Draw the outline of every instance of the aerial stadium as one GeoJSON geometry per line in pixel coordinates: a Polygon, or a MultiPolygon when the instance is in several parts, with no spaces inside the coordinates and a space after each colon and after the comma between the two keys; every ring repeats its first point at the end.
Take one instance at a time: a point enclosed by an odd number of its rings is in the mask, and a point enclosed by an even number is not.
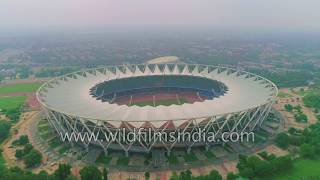
{"type": "MultiPolygon", "coordinates": [[[[109,134],[121,129],[126,129],[128,133],[138,133],[134,129],[138,128],[156,132],[192,132],[198,129],[214,133],[218,138],[224,132],[246,132],[259,131],[259,128],[268,115],[275,100],[278,92],[276,85],[267,79],[262,77],[242,70],[226,67],[192,64],[140,64],[138,65],[123,65],[84,70],[68,74],[51,80],[44,84],[37,92],[37,98],[48,121],[58,134],[77,132],[82,133],[109,134]]],[[[149,152],[153,150],[163,150],[169,153],[172,149],[181,148],[188,150],[200,146],[209,147],[220,142],[188,142],[174,141],[167,142],[150,135],[151,141],[144,140],[128,141],[84,141],[80,143],[87,149],[93,146],[101,147],[106,153],[110,150],[124,151],[127,156],[129,152],[149,152]]]]}

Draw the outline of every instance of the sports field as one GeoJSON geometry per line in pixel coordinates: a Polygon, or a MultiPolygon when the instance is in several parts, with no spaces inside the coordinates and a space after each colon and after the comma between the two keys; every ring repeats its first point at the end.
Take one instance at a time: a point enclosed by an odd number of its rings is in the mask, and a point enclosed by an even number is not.
{"type": "Polygon", "coordinates": [[[14,96],[10,97],[0,97],[0,109],[3,110],[7,110],[16,109],[21,107],[21,105],[23,105],[26,100],[26,97],[24,96],[14,96]]]}
{"type": "Polygon", "coordinates": [[[40,87],[42,83],[31,83],[27,84],[18,84],[10,85],[0,86],[0,94],[18,93],[23,92],[34,92],[40,87]]]}

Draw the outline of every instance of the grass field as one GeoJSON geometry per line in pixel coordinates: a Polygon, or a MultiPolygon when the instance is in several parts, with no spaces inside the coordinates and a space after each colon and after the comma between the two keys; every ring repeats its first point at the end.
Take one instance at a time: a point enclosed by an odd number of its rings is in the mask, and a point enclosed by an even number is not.
{"type": "Polygon", "coordinates": [[[26,100],[26,97],[24,96],[16,96],[12,97],[0,97],[0,109],[3,110],[7,110],[16,109],[21,107],[21,105],[23,105],[26,100]]]}
{"type": "MultiPolygon", "coordinates": [[[[165,99],[161,100],[158,100],[155,102],[155,106],[163,105],[164,106],[169,106],[175,104],[175,105],[179,105],[179,102],[175,99],[165,99]]],[[[154,105],[153,101],[145,101],[143,102],[135,102],[130,105],[130,106],[134,106],[134,105],[142,107],[145,106],[154,106],[154,105]]],[[[181,105],[182,104],[189,102],[185,99],[181,98],[180,101],[181,105]]]]}
{"type": "Polygon", "coordinates": [[[289,171],[279,175],[277,175],[270,177],[261,178],[261,180],[266,180],[270,179],[277,180],[291,180],[312,179],[316,180],[320,179],[320,160],[318,159],[314,160],[304,159],[298,159],[294,161],[293,169],[289,171]]]}
{"type": "Polygon", "coordinates": [[[291,97],[293,96],[284,92],[279,91],[281,92],[278,93],[278,97],[282,98],[286,98],[291,97]]]}
{"type": "Polygon", "coordinates": [[[28,84],[19,84],[3,86],[0,86],[0,94],[14,93],[23,92],[34,92],[40,87],[42,83],[32,83],[28,84]]]}
{"type": "Polygon", "coordinates": [[[320,89],[318,88],[312,88],[310,89],[301,91],[301,90],[296,91],[295,93],[301,96],[305,96],[310,94],[314,94],[319,95],[320,93],[320,89]]]}

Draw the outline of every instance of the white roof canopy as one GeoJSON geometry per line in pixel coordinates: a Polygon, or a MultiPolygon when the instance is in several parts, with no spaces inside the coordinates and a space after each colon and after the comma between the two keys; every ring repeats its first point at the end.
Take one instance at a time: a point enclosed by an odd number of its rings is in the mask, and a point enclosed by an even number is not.
{"type": "Polygon", "coordinates": [[[77,72],[53,79],[41,87],[38,92],[38,98],[41,104],[47,108],[55,111],[74,116],[107,121],[128,121],[132,122],[143,121],[164,121],[175,120],[194,119],[243,111],[269,103],[277,96],[277,88],[273,83],[266,79],[250,73],[229,68],[212,66],[181,64],[164,64],[165,68],[161,69],[158,64],[148,65],[144,64],[142,65],[132,65],[114,66],[77,72]],[[205,77],[220,81],[228,87],[228,91],[223,96],[202,102],[196,102],[192,104],[188,104],[164,106],[160,105],[155,107],[147,106],[142,107],[112,104],[98,100],[90,95],[90,89],[98,83],[112,79],[127,77],[155,75],[159,74],[168,75],[189,75],[205,77]]]}

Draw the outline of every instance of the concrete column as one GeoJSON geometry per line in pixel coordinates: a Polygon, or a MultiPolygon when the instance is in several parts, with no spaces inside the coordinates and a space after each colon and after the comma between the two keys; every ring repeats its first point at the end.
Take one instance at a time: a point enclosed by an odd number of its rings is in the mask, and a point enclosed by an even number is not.
{"type": "Polygon", "coordinates": [[[107,156],[108,154],[108,153],[107,149],[104,149],[104,155],[107,156]]]}
{"type": "Polygon", "coordinates": [[[167,156],[170,156],[171,152],[171,150],[169,148],[167,151],[167,156]]]}
{"type": "Polygon", "coordinates": [[[191,149],[190,145],[187,149],[187,154],[190,154],[191,150],[191,149]]]}
{"type": "Polygon", "coordinates": [[[205,149],[205,151],[208,151],[210,149],[210,145],[208,144],[206,144],[205,149]]]}

